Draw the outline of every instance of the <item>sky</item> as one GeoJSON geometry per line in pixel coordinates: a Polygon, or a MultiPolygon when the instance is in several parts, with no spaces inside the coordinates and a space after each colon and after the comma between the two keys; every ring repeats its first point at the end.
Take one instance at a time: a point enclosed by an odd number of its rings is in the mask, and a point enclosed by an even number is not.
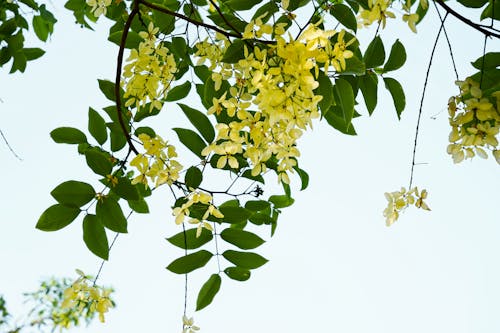
{"type": "MultiPolygon", "coordinates": [[[[455,166],[446,152],[449,129],[446,105],[448,98],[457,92],[446,43],[441,39],[435,56],[423,110],[418,143],[414,184],[429,191],[429,212],[408,208],[391,228],[386,227],[382,213],[386,204],[384,193],[408,185],[418,108],[430,53],[439,22],[433,11],[414,35],[403,23],[392,20],[381,33],[387,50],[396,38],[402,39],[408,54],[407,64],[395,76],[404,86],[407,98],[407,108],[398,122],[389,93],[380,88],[379,105],[370,118],[361,105],[358,111],[364,115],[354,121],[358,137],[345,136],[323,123],[318,123],[300,139],[301,165],[311,176],[309,188],[299,192],[299,179],[292,177],[295,205],[283,210],[275,236],[270,238],[268,229],[258,232],[268,241],[256,251],[271,261],[253,272],[250,280],[243,283],[223,278],[221,290],[210,307],[194,313],[196,293],[215,268],[213,261],[205,268],[190,275],[188,313],[203,332],[300,332],[385,333],[500,332],[500,228],[498,214],[499,189],[498,165],[491,157],[487,160],[474,159],[455,166]]],[[[117,46],[106,41],[108,23],[99,24],[94,32],[79,28],[62,6],[54,3],[52,9],[59,21],[54,35],[44,48],[47,52],[43,58],[28,64],[27,73],[8,75],[4,69],[0,73],[0,128],[22,161],[15,158],[4,143],[0,143],[0,153],[3,187],[0,203],[0,293],[4,295],[14,316],[20,317],[24,310],[22,293],[36,289],[41,279],[52,276],[76,278],[75,267],[94,275],[101,261],[86,249],[81,236],[81,220],[58,232],[46,233],[34,228],[40,214],[55,202],[48,193],[60,183],[70,179],[92,182],[96,181],[73,146],[55,144],[48,135],[52,129],[62,126],[86,127],[88,107],[100,108],[108,105],[97,86],[97,78],[113,79],[117,46]]],[[[159,191],[149,203],[152,213],[148,215],[133,215],[129,223],[129,233],[119,237],[102,272],[100,283],[115,287],[117,307],[107,314],[105,325],[98,322],[71,332],[180,332],[183,303],[184,277],[169,272],[164,268],[183,253],[166,242],[165,238],[180,231],[171,214],[172,199],[167,190],[159,191]]],[[[481,55],[482,36],[450,19],[448,30],[461,79],[473,72],[469,63],[481,55]]],[[[174,126],[188,126],[179,109],[173,105],[166,107],[157,121],[167,139],[175,142],[174,126]]],[[[499,50],[499,41],[489,41],[487,49],[499,50]]],[[[367,29],[364,41],[369,41],[374,32],[367,29]]],[[[270,195],[276,187],[270,184],[264,195],[270,195]]],[[[198,103],[192,96],[183,103],[198,103]]],[[[213,183],[227,181],[218,177],[213,183]]]]}

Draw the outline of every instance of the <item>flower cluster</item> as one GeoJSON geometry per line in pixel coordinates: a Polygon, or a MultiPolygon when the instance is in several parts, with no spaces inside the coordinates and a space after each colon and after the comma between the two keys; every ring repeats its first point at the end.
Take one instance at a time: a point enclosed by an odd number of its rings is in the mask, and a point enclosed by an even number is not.
{"type": "Polygon", "coordinates": [[[88,6],[92,7],[91,12],[92,12],[94,16],[98,17],[101,15],[106,15],[107,9],[107,7],[111,5],[112,1],[113,0],[87,0],[87,2],[86,2],[88,6]]]}
{"type": "Polygon", "coordinates": [[[70,308],[76,309],[78,313],[83,313],[84,309],[87,312],[86,317],[93,313],[97,312],[99,316],[99,320],[104,323],[105,321],[104,315],[114,305],[109,296],[112,291],[113,290],[97,286],[90,281],[88,276],[79,270],[76,270],[80,277],[69,287],[63,292],[64,299],[61,306],[63,309],[70,308]]]}
{"type": "Polygon", "coordinates": [[[183,223],[186,216],[190,216],[190,208],[195,204],[199,204],[203,205],[207,207],[201,218],[202,219],[191,218],[188,223],[197,225],[197,230],[196,237],[200,236],[203,228],[212,231],[212,227],[207,220],[210,215],[217,218],[223,218],[224,216],[212,203],[213,197],[209,194],[204,192],[198,191],[193,191],[186,196],[187,201],[179,207],[175,207],[172,213],[175,217],[175,222],[179,225],[183,223]]]}
{"type": "Polygon", "coordinates": [[[454,163],[460,163],[465,159],[472,158],[477,155],[483,158],[489,157],[486,150],[490,150],[500,165],[500,151],[498,147],[499,142],[497,138],[500,128],[500,91],[494,92],[490,98],[484,95],[478,83],[469,78],[464,81],[457,81],[456,83],[460,88],[460,94],[450,98],[448,103],[449,121],[452,129],[449,138],[450,143],[447,148],[447,152],[452,156],[454,163]]]}
{"type": "Polygon", "coordinates": [[[123,76],[124,88],[125,92],[124,97],[126,98],[125,107],[134,106],[138,109],[148,103],[150,103],[149,111],[156,109],[160,110],[163,105],[162,99],[164,98],[170,87],[177,69],[175,58],[161,42],[157,43],[157,35],[160,29],[150,23],[148,27],[148,31],[142,31],[138,34],[145,40],[139,44],[138,49],[132,49],[128,60],[128,64],[124,66],[123,76]]]}
{"type": "Polygon", "coordinates": [[[185,315],[184,315],[182,320],[183,322],[183,329],[182,333],[197,333],[195,332],[201,329],[198,326],[194,325],[194,319],[192,318],[193,317],[189,318],[185,315]]]}
{"type": "Polygon", "coordinates": [[[148,187],[148,178],[157,187],[165,183],[170,185],[179,178],[179,173],[182,169],[182,165],[174,159],[177,155],[174,145],[167,144],[158,134],[155,138],[151,138],[148,134],[143,133],[138,136],[143,145],[145,152],[137,155],[131,160],[130,165],[134,167],[138,170],[139,174],[132,180],[132,184],[141,183],[148,187]]]}
{"type": "Polygon", "coordinates": [[[418,208],[426,210],[431,210],[428,206],[424,201],[427,197],[427,192],[424,188],[420,193],[417,187],[413,187],[408,191],[403,187],[400,191],[388,192],[385,193],[385,196],[388,202],[388,205],[382,214],[386,217],[386,225],[391,226],[399,217],[400,212],[409,206],[414,205],[418,208]]]}
{"type": "MultiPolygon", "coordinates": [[[[367,2],[369,9],[362,9],[358,17],[359,25],[360,27],[364,26],[368,26],[375,22],[376,22],[385,28],[387,18],[396,18],[395,14],[389,10],[395,0],[369,0],[367,2]]],[[[410,29],[415,33],[417,32],[416,28],[416,24],[419,20],[419,14],[410,12],[413,1],[409,0],[405,0],[407,1],[401,5],[405,13],[402,17],[403,21],[407,23],[410,29]]],[[[420,6],[425,9],[428,5],[427,0],[420,0],[420,6]]]]}
{"type": "Polygon", "coordinates": [[[225,63],[221,60],[230,43],[224,36],[218,36],[216,43],[203,42],[196,45],[200,64],[209,59],[216,90],[220,87],[222,80],[233,78],[230,89],[219,98],[215,98],[207,113],[219,115],[223,112],[232,119],[227,124],[221,123],[216,126],[218,133],[216,140],[202,151],[203,156],[207,156],[212,153],[219,157],[216,164],[218,168],[230,167],[236,170],[239,166],[238,157],[247,159],[250,163],[253,177],[266,172],[266,163],[272,156],[277,159],[277,169],[279,182],[290,183],[288,173],[293,171],[300,153],[296,146],[297,140],[308,127],[312,127],[312,120],[319,117],[318,104],[323,97],[315,94],[315,90],[318,86],[317,78],[321,67],[327,73],[332,66],[338,73],[346,68],[345,60],[353,56],[352,52],[346,48],[355,40],[344,41],[345,31],[323,30],[319,27],[319,23],[309,25],[296,40],[290,36],[286,40],[284,23],[277,23],[273,26],[262,22],[262,17],[258,17],[247,25],[243,34],[244,39],[264,38],[273,35],[277,44],[248,47],[244,45],[244,58],[233,64],[225,63]],[[249,111],[252,105],[257,107],[258,111],[249,111]]]}

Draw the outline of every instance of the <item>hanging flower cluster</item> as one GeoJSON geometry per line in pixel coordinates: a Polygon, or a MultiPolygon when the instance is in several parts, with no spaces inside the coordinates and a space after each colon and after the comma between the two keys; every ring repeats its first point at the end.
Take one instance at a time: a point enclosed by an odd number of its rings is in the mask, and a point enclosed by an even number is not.
{"type": "MultiPolygon", "coordinates": [[[[114,305],[110,298],[111,289],[101,287],[94,285],[84,273],[79,270],[77,270],[79,277],[73,284],[64,291],[64,299],[61,305],[62,309],[72,308],[77,310],[77,312],[82,314],[85,310],[87,317],[92,316],[92,313],[98,312],[99,320],[104,323],[105,319],[104,315],[114,305]]],[[[61,326],[68,328],[71,322],[67,321],[66,323],[61,322],[61,326]]]]}
{"type": "Polygon", "coordinates": [[[151,23],[150,23],[148,27],[148,31],[140,31],[139,36],[145,40],[140,43],[138,49],[132,49],[128,60],[128,64],[124,66],[123,75],[123,84],[125,92],[124,97],[127,98],[125,105],[127,107],[132,106],[138,109],[148,103],[150,103],[149,111],[156,109],[160,110],[163,105],[162,101],[170,88],[176,72],[177,68],[174,56],[169,51],[160,41],[158,44],[156,36],[160,30],[151,23]]]}
{"type": "Polygon", "coordinates": [[[278,23],[273,26],[262,22],[262,17],[258,17],[247,25],[243,34],[243,40],[268,37],[272,34],[277,44],[253,47],[243,44],[244,58],[233,64],[221,62],[224,54],[231,44],[224,36],[218,35],[216,43],[202,42],[196,45],[200,64],[209,60],[216,89],[220,87],[223,80],[234,78],[228,94],[224,93],[220,98],[215,98],[207,113],[219,115],[223,112],[232,119],[227,124],[221,123],[216,126],[218,133],[216,140],[201,152],[205,157],[212,153],[218,155],[217,168],[223,168],[227,165],[234,169],[239,167],[238,157],[246,158],[250,163],[253,177],[266,172],[266,163],[272,156],[277,159],[278,181],[289,183],[289,174],[297,164],[300,153],[296,146],[297,140],[308,127],[312,127],[312,120],[319,117],[318,104],[323,96],[316,95],[314,90],[318,87],[317,78],[321,67],[326,73],[332,67],[338,72],[345,69],[345,60],[353,56],[352,52],[346,48],[355,40],[344,41],[345,31],[323,30],[318,27],[320,23],[309,25],[296,40],[291,37],[285,38],[285,25],[278,23]],[[251,111],[250,106],[256,106],[258,111],[251,111]]]}
{"type": "Polygon", "coordinates": [[[111,5],[112,1],[113,0],[87,0],[87,5],[91,7],[91,12],[92,12],[94,16],[98,17],[101,15],[106,15],[107,11],[107,7],[111,5]]]}
{"type": "Polygon", "coordinates": [[[500,91],[493,92],[490,98],[483,96],[483,92],[480,88],[478,83],[469,78],[464,81],[457,81],[456,83],[460,88],[460,94],[450,98],[448,104],[449,118],[449,122],[452,129],[449,138],[450,143],[446,151],[452,156],[454,163],[460,163],[465,159],[472,158],[477,155],[483,158],[489,157],[486,150],[490,150],[497,161],[500,165],[500,151],[498,147],[499,142],[497,137],[500,129],[500,91]]]}
{"type": "Polygon", "coordinates": [[[427,192],[424,188],[420,193],[417,187],[413,187],[408,192],[403,186],[400,191],[388,192],[385,193],[385,196],[388,202],[388,205],[382,214],[386,217],[386,225],[391,226],[399,217],[400,212],[406,208],[411,205],[415,205],[415,207],[420,208],[426,210],[431,210],[428,206],[424,201],[427,197],[427,192]]]}
{"type": "MultiPolygon", "coordinates": [[[[394,4],[394,0],[369,0],[367,2],[369,9],[362,9],[358,16],[359,27],[369,26],[375,22],[385,28],[387,18],[396,18],[396,15],[388,9],[394,4]]],[[[413,1],[409,0],[405,0],[407,2],[399,1],[405,13],[402,17],[403,21],[407,23],[410,29],[415,33],[417,32],[416,25],[419,20],[419,15],[416,13],[412,13],[411,8],[413,1]]],[[[420,6],[425,9],[427,8],[428,4],[427,0],[420,0],[420,6]]]]}
{"type": "Polygon", "coordinates": [[[174,159],[177,155],[174,145],[167,144],[158,134],[154,139],[144,133],[142,133],[138,136],[146,152],[137,155],[131,160],[130,165],[134,167],[138,170],[139,174],[132,180],[132,184],[142,183],[146,186],[149,186],[148,178],[157,187],[165,183],[170,185],[179,178],[179,173],[182,169],[182,165],[178,161],[174,159]]]}

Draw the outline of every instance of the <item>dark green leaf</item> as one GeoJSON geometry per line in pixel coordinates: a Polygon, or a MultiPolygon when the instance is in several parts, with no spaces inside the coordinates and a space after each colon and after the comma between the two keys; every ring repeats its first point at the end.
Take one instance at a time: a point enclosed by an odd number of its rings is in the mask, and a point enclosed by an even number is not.
{"type": "Polygon", "coordinates": [[[480,70],[495,68],[500,67],[500,52],[489,52],[484,55],[484,64],[483,61],[483,56],[479,57],[477,60],[472,63],[472,66],[477,69],[480,70]]]}
{"type": "Polygon", "coordinates": [[[81,131],[75,128],[69,127],[60,127],[53,130],[50,134],[51,138],[57,143],[75,144],[88,143],[85,134],[81,131]]]}
{"type": "Polygon", "coordinates": [[[288,196],[284,195],[273,195],[269,197],[269,202],[271,202],[274,204],[275,208],[284,208],[290,206],[294,203],[294,199],[288,196]]]}
{"type": "Polygon", "coordinates": [[[111,174],[112,164],[107,154],[94,149],[89,149],[85,151],[86,162],[88,166],[97,174],[104,176],[111,174]]]}
{"type": "Polygon", "coordinates": [[[97,216],[105,227],[113,231],[120,233],[127,233],[127,220],[124,215],[122,210],[117,200],[109,196],[105,197],[97,201],[96,214],[97,216]]]}
{"type": "Polygon", "coordinates": [[[331,126],[336,129],[345,134],[350,135],[357,135],[351,122],[346,122],[344,117],[343,110],[336,106],[332,106],[324,117],[331,126]]]}
{"type": "Polygon", "coordinates": [[[196,189],[201,184],[203,177],[202,171],[198,169],[199,168],[193,166],[188,169],[185,176],[185,183],[188,188],[196,189]]]}
{"type": "Polygon", "coordinates": [[[225,274],[230,278],[237,281],[245,281],[249,279],[251,275],[251,274],[250,270],[244,268],[238,267],[227,267],[224,271],[225,274]]]}
{"type": "Polygon", "coordinates": [[[247,170],[240,176],[249,179],[254,180],[263,184],[265,183],[264,178],[260,174],[256,176],[254,176],[251,174],[251,170],[247,170]]]}
{"type": "Polygon", "coordinates": [[[397,39],[393,45],[392,45],[390,54],[388,59],[384,66],[383,71],[386,72],[396,70],[403,66],[406,60],[406,52],[404,47],[402,43],[398,40],[397,39]]]}
{"type": "Polygon", "coordinates": [[[489,0],[457,0],[458,2],[467,7],[472,8],[480,8],[487,4],[489,0]]]}
{"type": "Polygon", "coordinates": [[[403,112],[406,103],[405,96],[403,89],[400,83],[396,80],[392,78],[389,78],[385,77],[384,80],[385,85],[386,89],[390,92],[392,97],[397,114],[399,120],[401,117],[401,113],[403,112]]]}
{"type": "Polygon", "coordinates": [[[141,213],[145,214],[149,213],[149,208],[146,201],[142,198],[143,199],[135,200],[129,200],[127,201],[130,208],[136,212],[137,213],[141,213]]]}
{"type": "Polygon", "coordinates": [[[173,245],[183,249],[195,249],[200,247],[212,240],[213,236],[212,232],[208,231],[207,229],[203,228],[199,237],[196,238],[197,228],[188,229],[185,233],[183,231],[167,239],[173,245]]]}
{"type": "Polygon", "coordinates": [[[254,214],[249,218],[249,221],[256,225],[269,224],[273,223],[272,222],[272,217],[268,214],[259,212],[254,214]]]}
{"type": "Polygon", "coordinates": [[[252,8],[261,2],[261,0],[230,0],[226,1],[226,3],[230,8],[236,11],[247,10],[248,10],[252,8]]]}
{"type": "Polygon", "coordinates": [[[169,91],[168,92],[165,101],[169,102],[174,101],[180,100],[188,95],[191,88],[191,81],[187,81],[182,84],[174,87],[169,91]]]}
{"type": "Polygon", "coordinates": [[[182,144],[183,144],[197,156],[202,159],[205,157],[201,154],[202,150],[206,147],[206,144],[200,136],[195,132],[191,130],[182,128],[173,128],[182,144]]]}
{"type": "Polygon", "coordinates": [[[337,103],[337,107],[342,111],[342,116],[346,124],[350,124],[354,114],[354,95],[352,87],[349,82],[342,78],[340,78],[335,81],[334,91],[335,99],[337,103]]]}
{"type": "MultiPolygon", "coordinates": [[[[127,35],[127,39],[124,46],[128,49],[136,49],[143,40],[139,35],[138,33],[133,31],[129,31],[127,35]]],[[[119,46],[121,43],[123,32],[124,31],[115,31],[115,32],[109,34],[108,40],[115,44],[119,46]]]]}
{"type": "Polygon", "coordinates": [[[258,254],[251,252],[243,252],[231,250],[227,250],[221,255],[226,259],[235,265],[242,268],[251,269],[255,269],[265,264],[268,260],[258,254]]]}
{"type": "Polygon", "coordinates": [[[383,65],[385,58],[385,52],[382,40],[379,36],[376,36],[369,45],[366,51],[364,56],[364,60],[366,68],[373,68],[378,67],[383,65]]]}
{"type": "Polygon", "coordinates": [[[183,37],[172,37],[171,51],[180,58],[181,58],[185,57],[187,50],[187,46],[186,39],[183,37]]]}
{"type": "Polygon", "coordinates": [[[151,127],[145,126],[141,126],[143,127],[138,127],[134,132],[134,133],[137,137],[141,134],[145,134],[149,136],[150,138],[154,138],[157,136],[155,131],[151,127]]]}
{"type": "Polygon", "coordinates": [[[206,265],[213,256],[213,254],[208,251],[204,250],[199,251],[186,255],[175,260],[166,267],[169,270],[174,273],[181,274],[185,274],[193,271],[206,265]]]}
{"type": "Polygon", "coordinates": [[[220,288],[221,284],[221,277],[217,274],[212,274],[209,279],[205,282],[200,291],[197,298],[196,307],[196,312],[204,308],[210,304],[215,296],[218,292],[220,288]]]}
{"type": "Polygon", "coordinates": [[[49,33],[49,28],[46,21],[44,19],[41,15],[36,15],[38,16],[33,16],[32,23],[33,28],[38,38],[42,41],[47,41],[49,33]]]}
{"type": "Polygon", "coordinates": [[[39,58],[45,54],[45,51],[39,48],[25,48],[24,47],[23,52],[25,56],[28,61],[34,60],[39,58]]]}
{"type": "Polygon", "coordinates": [[[91,135],[95,138],[97,142],[101,145],[105,143],[107,139],[107,130],[105,120],[93,109],[89,107],[88,122],[88,129],[91,135]]]}
{"type": "Polygon", "coordinates": [[[253,233],[247,231],[229,228],[227,228],[222,231],[220,235],[223,240],[236,246],[244,250],[253,249],[263,244],[265,241],[257,235],[253,233]]]}
{"type": "Polygon", "coordinates": [[[83,182],[75,181],[71,180],[62,183],[55,188],[50,194],[60,203],[64,205],[78,208],[84,205],[90,201],[95,197],[96,193],[92,186],[88,184],[83,182]]]}
{"type": "Polygon", "coordinates": [[[211,75],[211,73],[207,66],[203,65],[199,65],[201,66],[196,66],[193,68],[195,73],[202,82],[205,82],[211,75]]]}
{"type": "Polygon", "coordinates": [[[215,132],[213,126],[207,116],[203,113],[186,105],[178,103],[179,107],[180,106],[183,112],[191,123],[198,131],[209,144],[214,140],[215,136],[215,132]]]}
{"type": "Polygon", "coordinates": [[[242,207],[238,207],[224,206],[220,205],[222,206],[219,206],[219,211],[224,215],[223,220],[224,222],[232,224],[236,224],[244,222],[254,213],[242,207]]]}
{"type": "Polygon", "coordinates": [[[116,177],[118,181],[117,184],[110,184],[109,187],[113,193],[126,200],[138,200],[141,198],[136,187],[135,186],[131,184],[131,180],[129,178],[125,177],[116,177]]]}
{"type": "Polygon", "coordinates": [[[226,63],[237,63],[239,60],[244,59],[244,51],[245,43],[243,40],[239,39],[235,39],[231,44],[226,50],[223,57],[222,61],[226,63]]]}
{"type": "Polygon", "coordinates": [[[483,20],[487,18],[492,18],[495,20],[500,20],[500,10],[497,9],[500,8],[500,0],[490,0],[488,5],[483,11],[481,14],[480,19],[483,20]]]}
{"type": "Polygon", "coordinates": [[[323,97],[319,104],[322,113],[327,111],[330,107],[334,101],[333,90],[333,86],[331,80],[324,72],[320,70],[318,74],[317,80],[319,84],[316,92],[314,93],[323,97]]]}
{"type": "Polygon", "coordinates": [[[301,191],[306,189],[308,187],[309,181],[309,177],[308,173],[304,170],[296,166],[294,168],[297,172],[298,173],[301,180],[301,191]]]}
{"type": "Polygon", "coordinates": [[[262,200],[250,200],[245,203],[245,208],[254,211],[261,211],[270,208],[270,204],[268,201],[262,200]]]}
{"type": "Polygon", "coordinates": [[[266,23],[273,15],[275,13],[279,11],[279,7],[276,4],[274,0],[266,3],[260,7],[256,10],[254,16],[253,14],[252,20],[254,20],[259,17],[260,17],[263,23],[266,23]]]}
{"type": "Polygon", "coordinates": [[[107,123],[107,127],[109,128],[110,132],[110,148],[112,152],[115,152],[121,150],[127,143],[125,136],[121,127],[118,123],[107,123]]]}
{"type": "Polygon", "coordinates": [[[377,76],[371,72],[364,75],[359,77],[359,86],[363,96],[367,109],[370,115],[371,115],[376,107],[377,103],[378,81],[377,76]]]}
{"type": "Polygon", "coordinates": [[[347,28],[352,30],[356,33],[357,27],[357,21],[355,16],[353,12],[348,6],[341,4],[337,4],[332,6],[330,10],[330,14],[333,16],[342,24],[347,28]]]}
{"type": "Polygon", "coordinates": [[[350,58],[346,59],[346,67],[343,71],[338,73],[338,74],[343,75],[363,75],[366,71],[365,65],[358,57],[354,56],[350,58]]]}
{"type": "Polygon", "coordinates": [[[112,81],[98,79],[98,81],[99,87],[101,91],[105,96],[108,99],[114,102],[115,100],[115,85],[112,81]]]}
{"type": "Polygon", "coordinates": [[[36,225],[36,228],[43,231],[56,231],[61,229],[68,225],[77,218],[80,212],[80,208],[66,206],[61,204],[55,204],[44,211],[40,217],[36,225]]]}
{"type": "Polygon", "coordinates": [[[107,261],[109,257],[109,249],[108,242],[104,226],[102,224],[96,215],[87,214],[83,220],[83,238],[86,245],[90,251],[99,257],[107,261]]]}

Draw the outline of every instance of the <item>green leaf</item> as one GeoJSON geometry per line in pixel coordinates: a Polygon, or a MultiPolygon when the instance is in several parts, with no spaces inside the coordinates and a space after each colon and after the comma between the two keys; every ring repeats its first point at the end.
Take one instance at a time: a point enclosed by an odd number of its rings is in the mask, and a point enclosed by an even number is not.
{"type": "Polygon", "coordinates": [[[222,206],[223,205],[219,206],[219,211],[225,216],[222,218],[224,222],[232,224],[236,224],[245,222],[251,215],[252,217],[253,212],[242,207],[222,206]]]}
{"type": "Polygon", "coordinates": [[[107,123],[107,127],[109,128],[110,132],[110,148],[112,152],[116,152],[122,149],[127,143],[125,136],[121,127],[118,123],[107,123]]]}
{"type": "Polygon", "coordinates": [[[488,5],[483,11],[481,14],[480,19],[483,20],[487,18],[492,18],[495,20],[500,20],[500,10],[497,9],[500,8],[500,0],[490,0],[488,5]]]}
{"type": "Polygon", "coordinates": [[[483,62],[483,56],[480,57],[472,63],[473,67],[479,70],[496,68],[500,66],[500,52],[489,52],[484,55],[484,65],[483,62]]]}
{"type": "Polygon", "coordinates": [[[196,307],[196,312],[204,308],[210,304],[215,296],[218,292],[220,288],[221,284],[221,277],[217,274],[212,274],[209,279],[205,282],[200,291],[197,298],[196,307]]]}
{"type": "Polygon", "coordinates": [[[61,229],[68,225],[77,218],[80,212],[80,208],[66,206],[61,204],[55,204],[50,207],[43,212],[38,221],[36,225],[36,228],[43,231],[56,231],[61,229]]]}
{"type": "Polygon", "coordinates": [[[64,205],[78,208],[88,203],[95,197],[96,193],[93,187],[87,183],[76,181],[71,180],[62,183],[57,186],[50,194],[60,203],[64,205]]]}
{"type": "MultiPolygon", "coordinates": [[[[136,49],[142,41],[144,41],[139,35],[138,33],[131,30],[127,33],[127,38],[124,46],[125,46],[126,49],[136,49]]],[[[116,31],[109,34],[108,40],[115,44],[119,46],[121,43],[123,32],[124,31],[116,31]]]]}
{"type": "Polygon", "coordinates": [[[365,64],[358,57],[354,56],[350,57],[352,58],[345,59],[346,63],[346,67],[343,71],[338,73],[340,75],[355,75],[357,76],[365,74],[366,70],[365,64]]]}
{"type": "Polygon", "coordinates": [[[376,36],[369,45],[366,51],[364,56],[364,60],[366,68],[373,68],[378,67],[383,65],[385,58],[385,52],[382,40],[379,36],[376,36]]]}
{"type": "Polygon", "coordinates": [[[256,5],[262,2],[260,1],[262,0],[229,0],[224,2],[232,9],[236,11],[248,10],[252,8],[256,5]]]}
{"type": "Polygon", "coordinates": [[[33,28],[36,35],[41,41],[47,41],[49,34],[49,28],[46,21],[44,19],[41,15],[36,15],[38,16],[33,16],[32,23],[33,28]]]}
{"type": "Polygon", "coordinates": [[[370,115],[372,114],[375,109],[377,104],[378,80],[375,74],[371,72],[366,72],[368,73],[364,75],[359,77],[359,87],[363,95],[364,100],[368,111],[370,115]]]}
{"type": "Polygon", "coordinates": [[[258,254],[251,252],[243,252],[231,250],[227,250],[221,255],[226,259],[235,265],[242,268],[251,269],[255,269],[263,265],[269,261],[258,254]]]}
{"type": "Polygon", "coordinates": [[[342,111],[342,116],[346,124],[350,124],[354,114],[354,95],[352,87],[346,79],[338,78],[335,82],[334,90],[335,98],[337,103],[337,107],[342,111]]]}
{"type": "Polygon", "coordinates": [[[169,91],[168,92],[165,101],[169,102],[174,101],[176,101],[184,98],[189,94],[191,87],[191,81],[187,81],[182,84],[174,87],[169,91]]]}
{"type": "Polygon", "coordinates": [[[39,48],[25,48],[24,47],[23,52],[25,56],[28,61],[34,60],[39,58],[45,54],[45,51],[39,48]]]}
{"type": "Polygon", "coordinates": [[[294,199],[288,196],[284,195],[273,195],[269,197],[269,202],[271,202],[273,203],[275,208],[284,208],[290,206],[294,203],[294,199]]]}
{"type": "Polygon", "coordinates": [[[262,211],[267,209],[270,208],[270,204],[268,201],[262,200],[250,200],[245,203],[245,208],[254,211],[262,211]]]}
{"type": "Polygon", "coordinates": [[[263,244],[265,241],[257,235],[251,232],[235,229],[227,228],[222,231],[220,235],[223,240],[236,246],[243,250],[253,249],[263,244]]]}
{"type": "Polygon", "coordinates": [[[173,128],[182,144],[183,144],[197,156],[202,159],[204,158],[201,152],[206,146],[206,144],[200,136],[195,132],[191,130],[182,128],[173,128]]]}
{"type": "Polygon", "coordinates": [[[406,60],[406,52],[404,47],[402,43],[398,40],[397,39],[393,45],[392,45],[390,54],[388,59],[384,66],[383,71],[386,72],[396,70],[403,66],[406,60]]]}
{"type": "Polygon", "coordinates": [[[259,17],[261,17],[262,22],[265,23],[272,17],[273,17],[273,14],[278,12],[279,8],[276,4],[274,0],[266,3],[260,7],[256,10],[254,16],[253,14],[252,20],[254,20],[259,17]]]}
{"type": "Polygon", "coordinates": [[[107,154],[97,150],[93,149],[89,149],[85,151],[85,155],[87,164],[93,172],[102,176],[106,176],[110,174],[112,169],[112,164],[107,154]]]}
{"type": "Polygon", "coordinates": [[[204,250],[199,251],[186,255],[175,260],[166,267],[170,271],[177,274],[186,274],[193,271],[206,265],[213,256],[211,252],[204,250]]]}
{"type": "Polygon", "coordinates": [[[105,227],[113,231],[120,233],[127,233],[127,221],[117,200],[108,196],[98,200],[96,208],[96,214],[97,216],[105,227]]]}
{"type": "Polygon", "coordinates": [[[197,228],[188,229],[185,233],[183,231],[167,239],[170,243],[182,249],[195,249],[200,247],[207,243],[213,239],[213,234],[208,229],[203,228],[199,237],[196,238],[197,228]]]}
{"type": "Polygon", "coordinates": [[[132,185],[130,179],[126,177],[117,177],[118,182],[114,185],[110,184],[108,187],[112,190],[111,191],[120,197],[126,200],[132,200],[132,201],[141,199],[141,198],[137,189],[136,186],[132,185]]]}
{"type": "Polygon", "coordinates": [[[59,127],[50,132],[51,137],[56,143],[77,144],[83,143],[87,143],[87,139],[84,133],[76,128],[68,127],[59,127]]]}
{"type": "Polygon", "coordinates": [[[213,126],[210,121],[208,117],[203,113],[186,105],[178,103],[179,107],[180,106],[183,112],[186,116],[190,122],[198,131],[209,144],[214,140],[215,136],[215,132],[213,126]]]}
{"type": "Polygon", "coordinates": [[[99,87],[101,91],[105,96],[107,99],[114,102],[115,100],[115,85],[112,81],[98,79],[98,81],[99,87]]]}
{"type": "Polygon", "coordinates": [[[293,167],[295,168],[293,169],[297,171],[301,180],[301,191],[306,189],[308,187],[309,181],[309,176],[307,172],[297,166],[293,167]]]}
{"type": "Polygon", "coordinates": [[[136,212],[137,213],[141,213],[145,214],[149,213],[149,208],[147,202],[142,198],[143,199],[135,200],[129,200],[127,201],[130,208],[136,212]]]}
{"type": "Polygon", "coordinates": [[[320,70],[318,74],[317,80],[319,85],[315,94],[320,95],[323,97],[319,104],[322,113],[327,111],[330,107],[334,101],[333,86],[331,80],[324,72],[320,70]]]}
{"type": "Polygon", "coordinates": [[[271,224],[273,221],[271,216],[267,213],[261,213],[260,212],[253,214],[249,219],[249,221],[256,225],[269,224],[271,224]]]}
{"type": "Polygon", "coordinates": [[[87,214],[83,220],[83,238],[86,245],[90,251],[99,257],[107,261],[109,257],[109,250],[108,241],[104,227],[97,217],[97,215],[87,214]]]}
{"type": "Polygon", "coordinates": [[[343,110],[336,106],[332,106],[325,116],[324,114],[324,119],[334,128],[345,134],[350,135],[357,135],[351,122],[346,122],[343,114],[343,110]]]}
{"type": "Polygon", "coordinates": [[[225,274],[230,278],[237,281],[245,281],[249,279],[251,275],[251,274],[250,270],[244,268],[238,267],[227,267],[224,271],[225,274]]]}
{"type": "Polygon", "coordinates": [[[457,0],[458,2],[467,7],[472,8],[480,8],[484,6],[490,0],[457,0]]]}
{"type": "Polygon", "coordinates": [[[102,145],[106,142],[107,138],[107,130],[105,120],[100,116],[98,112],[91,108],[89,108],[88,121],[88,129],[90,133],[99,144],[102,145]]]}
{"type": "Polygon", "coordinates": [[[201,184],[203,177],[202,171],[197,168],[197,167],[191,166],[187,171],[185,177],[185,183],[188,188],[196,189],[201,184]]]}
{"type": "Polygon", "coordinates": [[[347,28],[352,30],[356,33],[357,27],[357,21],[355,16],[353,12],[348,6],[341,4],[337,4],[332,6],[330,10],[330,14],[336,18],[339,22],[347,28]]]}
{"type": "Polygon", "coordinates": [[[404,109],[406,104],[405,95],[402,87],[400,83],[396,80],[392,78],[389,78],[385,77],[384,80],[385,85],[386,89],[390,92],[392,97],[397,114],[399,120],[401,117],[401,113],[402,113],[404,109]]]}
{"type": "Polygon", "coordinates": [[[235,39],[231,44],[226,50],[223,57],[222,62],[229,63],[237,63],[239,60],[244,59],[244,51],[245,43],[243,40],[239,39],[235,39]]]}

